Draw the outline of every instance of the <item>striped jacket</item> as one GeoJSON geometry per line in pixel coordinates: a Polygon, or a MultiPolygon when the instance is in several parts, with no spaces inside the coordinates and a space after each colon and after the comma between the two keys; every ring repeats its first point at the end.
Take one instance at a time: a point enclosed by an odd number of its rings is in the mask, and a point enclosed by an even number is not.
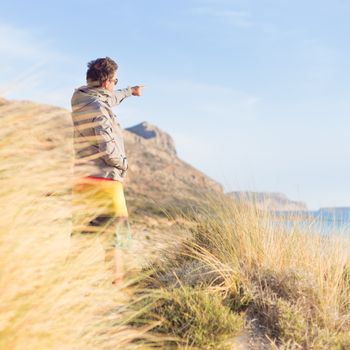
{"type": "Polygon", "coordinates": [[[124,181],[128,167],[128,161],[125,152],[121,125],[111,108],[121,103],[124,99],[133,93],[130,87],[123,89],[112,91],[99,87],[90,83],[86,86],[82,86],[76,89],[71,97],[72,117],[74,129],[74,145],[75,157],[74,172],[78,177],[83,176],[93,176],[107,178],[120,181],[124,181]]]}

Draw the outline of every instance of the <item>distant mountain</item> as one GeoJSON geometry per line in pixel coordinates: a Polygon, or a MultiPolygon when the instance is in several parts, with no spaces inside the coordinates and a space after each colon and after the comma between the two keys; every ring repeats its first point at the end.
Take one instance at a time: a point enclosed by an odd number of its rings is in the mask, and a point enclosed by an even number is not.
{"type": "Polygon", "coordinates": [[[307,211],[308,209],[305,203],[291,200],[283,193],[267,192],[237,191],[226,193],[231,197],[237,200],[247,202],[251,202],[255,204],[259,208],[263,210],[284,211],[307,211]]]}
{"type": "Polygon", "coordinates": [[[174,141],[170,135],[157,127],[145,121],[141,123],[131,127],[126,128],[126,130],[135,134],[139,136],[143,139],[149,140],[147,144],[152,145],[163,150],[174,156],[178,155],[177,154],[174,141]]]}

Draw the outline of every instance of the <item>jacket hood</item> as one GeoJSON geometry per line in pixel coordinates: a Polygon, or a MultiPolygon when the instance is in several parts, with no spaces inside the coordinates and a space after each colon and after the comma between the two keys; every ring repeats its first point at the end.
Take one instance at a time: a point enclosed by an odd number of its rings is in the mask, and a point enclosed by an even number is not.
{"type": "Polygon", "coordinates": [[[85,85],[75,89],[71,101],[73,111],[76,111],[86,106],[97,102],[101,102],[105,103],[110,106],[111,105],[112,93],[108,90],[103,88],[95,87],[90,87],[85,85]]]}

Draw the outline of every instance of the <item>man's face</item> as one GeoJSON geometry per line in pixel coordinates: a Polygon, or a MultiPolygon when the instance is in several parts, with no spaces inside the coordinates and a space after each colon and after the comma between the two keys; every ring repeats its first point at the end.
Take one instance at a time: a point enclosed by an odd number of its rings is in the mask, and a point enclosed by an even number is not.
{"type": "Polygon", "coordinates": [[[113,91],[114,87],[117,83],[118,79],[117,81],[116,74],[114,74],[113,78],[109,79],[104,82],[103,81],[102,87],[103,87],[108,90],[111,91],[113,91]]]}

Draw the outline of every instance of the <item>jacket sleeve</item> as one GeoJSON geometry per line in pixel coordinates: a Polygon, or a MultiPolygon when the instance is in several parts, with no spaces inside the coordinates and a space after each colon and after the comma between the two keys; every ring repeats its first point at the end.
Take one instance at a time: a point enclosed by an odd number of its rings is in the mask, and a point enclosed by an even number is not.
{"type": "Polygon", "coordinates": [[[112,126],[109,120],[105,115],[102,114],[92,119],[97,124],[94,128],[95,135],[98,136],[97,142],[99,150],[102,154],[101,157],[108,165],[119,168],[123,170],[127,167],[127,162],[126,157],[122,156],[119,151],[117,141],[113,132],[112,126]]]}
{"type": "Polygon", "coordinates": [[[114,106],[119,104],[127,97],[131,96],[132,94],[132,90],[130,86],[124,89],[114,90],[112,93],[112,97],[111,106],[114,106]]]}

